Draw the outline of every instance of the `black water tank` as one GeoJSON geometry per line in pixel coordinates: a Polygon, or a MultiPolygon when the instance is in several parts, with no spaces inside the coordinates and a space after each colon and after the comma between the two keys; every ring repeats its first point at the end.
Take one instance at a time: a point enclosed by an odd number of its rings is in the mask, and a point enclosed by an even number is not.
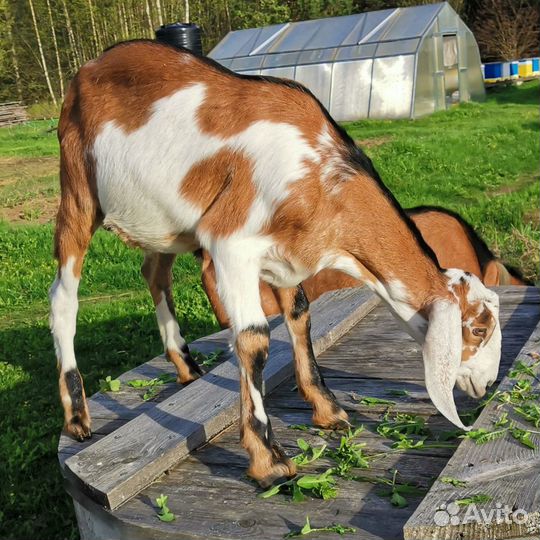
{"type": "Polygon", "coordinates": [[[201,31],[199,26],[193,23],[183,23],[177,22],[171,24],[163,25],[155,31],[156,36],[156,40],[177,47],[184,47],[198,54],[202,55],[201,31]]]}

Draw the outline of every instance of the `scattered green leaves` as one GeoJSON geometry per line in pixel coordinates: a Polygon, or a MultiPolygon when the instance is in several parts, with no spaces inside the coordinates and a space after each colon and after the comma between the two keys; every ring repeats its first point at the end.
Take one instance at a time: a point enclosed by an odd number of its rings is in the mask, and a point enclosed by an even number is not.
{"type": "Polygon", "coordinates": [[[335,480],[332,469],[328,469],[323,473],[319,475],[303,475],[274,486],[259,495],[262,498],[269,498],[280,493],[289,493],[292,497],[294,502],[302,502],[305,498],[305,491],[316,498],[329,499],[337,497],[337,489],[335,485],[335,480]]]}
{"type": "Polygon", "coordinates": [[[425,493],[425,489],[406,483],[398,483],[396,480],[398,474],[398,470],[394,468],[392,479],[382,478],[377,478],[376,483],[388,485],[389,489],[380,493],[380,495],[390,497],[391,504],[397,507],[402,508],[408,506],[408,502],[404,495],[419,495],[425,493]]]}
{"type": "Polygon", "coordinates": [[[327,445],[325,444],[319,447],[313,447],[303,439],[299,438],[297,442],[298,447],[303,451],[292,458],[295,463],[299,466],[306,465],[312,463],[321,457],[322,457],[326,449],[327,445]]]}
{"type": "Polygon", "coordinates": [[[358,396],[352,392],[350,395],[353,400],[363,405],[371,406],[382,405],[395,406],[396,402],[395,401],[378,398],[374,397],[362,396],[358,396]]]}
{"type": "Polygon", "coordinates": [[[383,420],[377,427],[377,432],[382,436],[389,439],[398,440],[404,439],[410,437],[411,435],[426,436],[430,434],[429,430],[425,427],[425,421],[422,417],[405,413],[398,412],[391,418],[388,412],[384,415],[383,420]]]}
{"type": "Polygon", "coordinates": [[[110,375],[103,379],[99,379],[100,392],[117,392],[120,390],[121,382],[119,379],[113,379],[110,375]]]}
{"type": "Polygon", "coordinates": [[[349,533],[355,533],[356,529],[352,527],[342,526],[344,525],[333,523],[332,525],[321,527],[312,527],[310,523],[309,516],[306,516],[306,521],[301,530],[296,531],[292,531],[284,535],[284,538],[293,538],[307,535],[312,533],[333,532],[342,535],[349,533]]]}
{"type": "Polygon", "coordinates": [[[480,504],[491,501],[492,497],[486,494],[482,493],[469,497],[453,501],[458,505],[463,506],[467,506],[473,504],[480,504]]]}
{"type": "Polygon", "coordinates": [[[176,381],[176,377],[168,373],[164,373],[158,377],[151,379],[133,379],[126,382],[130,387],[137,388],[147,388],[146,392],[142,395],[144,402],[154,398],[158,394],[159,390],[158,387],[166,384],[171,383],[176,381]]]}
{"type": "Polygon", "coordinates": [[[327,450],[326,455],[335,461],[336,465],[332,470],[339,476],[348,477],[352,468],[369,468],[369,463],[368,458],[363,453],[363,448],[367,445],[364,443],[357,443],[353,440],[360,435],[364,429],[363,425],[353,429],[349,428],[348,432],[340,438],[339,448],[327,450]]]}
{"type": "Polygon", "coordinates": [[[461,437],[470,439],[475,441],[475,443],[479,445],[487,443],[504,436],[508,430],[508,428],[504,428],[495,430],[489,430],[485,428],[477,428],[479,429],[469,431],[464,433],[461,437]]]}
{"type": "Polygon", "coordinates": [[[533,440],[532,442],[531,435],[532,435],[530,431],[522,429],[515,427],[510,430],[512,437],[513,437],[524,445],[534,450],[536,446],[533,440]]]}
{"type": "Polygon", "coordinates": [[[168,497],[162,494],[156,499],[156,503],[159,509],[157,516],[161,521],[166,522],[170,522],[175,520],[175,516],[170,510],[167,504],[168,502],[168,497]]]}
{"type": "Polygon", "coordinates": [[[219,360],[224,353],[224,350],[219,349],[210,353],[203,353],[195,349],[190,349],[191,357],[203,367],[208,368],[213,367],[215,363],[219,360]]]}
{"type": "Polygon", "coordinates": [[[310,430],[312,426],[305,424],[291,424],[287,426],[290,429],[304,431],[308,431],[310,430]]]}
{"type": "Polygon", "coordinates": [[[468,484],[467,483],[466,481],[447,476],[443,476],[438,480],[443,483],[450,484],[455,487],[464,487],[468,484]]]}

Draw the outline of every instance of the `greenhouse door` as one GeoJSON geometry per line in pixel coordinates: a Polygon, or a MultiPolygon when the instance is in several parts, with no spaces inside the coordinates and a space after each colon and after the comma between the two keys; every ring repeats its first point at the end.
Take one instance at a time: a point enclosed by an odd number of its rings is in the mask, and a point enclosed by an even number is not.
{"type": "Polygon", "coordinates": [[[447,35],[443,35],[443,56],[444,74],[445,94],[447,103],[451,101],[459,101],[459,82],[458,49],[457,34],[449,34],[447,35]]]}

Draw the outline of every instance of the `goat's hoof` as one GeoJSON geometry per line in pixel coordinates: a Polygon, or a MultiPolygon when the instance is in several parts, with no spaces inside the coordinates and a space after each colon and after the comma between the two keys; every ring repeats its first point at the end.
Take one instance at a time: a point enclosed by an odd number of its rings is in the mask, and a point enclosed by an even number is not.
{"type": "Polygon", "coordinates": [[[282,462],[276,462],[267,467],[251,466],[248,471],[248,475],[257,481],[262,488],[267,488],[275,484],[281,483],[295,476],[296,474],[296,465],[288,457],[282,462]]]}
{"type": "Polygon", "coordinates": [[[313,424],[320,427],[324,429],[336,429],[334,430],[348,429],[352,426],[348,419],[348,414],[342,409],[338,407],[338,409],[329,414],[323,415],[318,413],[314,413],[313,418],[313,424]]]}
{"type": "Polygon", "coordinates": [[[199,375],[186,377],[178,375],[176,381],[179,384],[186,386],[190,384],[199,378],[199,375]]]}
{"type": "Polygon", "coordinates": [[[90,419],[87,417],[82,418],[80,415],[76,415],[66,424],[65,429],[72,437],[80,442],[83,442],[87,439],[91,438],[92,434],[90,424],[90,419]]]}

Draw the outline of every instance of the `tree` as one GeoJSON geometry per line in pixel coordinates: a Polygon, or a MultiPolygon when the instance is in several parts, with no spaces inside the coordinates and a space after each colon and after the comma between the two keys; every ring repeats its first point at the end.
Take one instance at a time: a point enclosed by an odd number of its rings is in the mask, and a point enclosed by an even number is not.
{"type": "Polygon", "coordinates": [[[538,50],[539,17],[540,13],[538,5],[534,6],[527,0],[485,0],[482,7],[477,12],[473,29],[484,59],[504,60],[509,61],[518,59],[535,54],[538,50]]]}
{"type": "Polygon", "coordinates": [[[34,28],[40,56],[41,65],[51,99],[55,106],[57,106],[57,101],[55,93],[54,93],[49,72],[44,53],[42,42],[39,31],[34,7],[33,0],[28,0],[31,12],[33,25],[34,28]]]}

